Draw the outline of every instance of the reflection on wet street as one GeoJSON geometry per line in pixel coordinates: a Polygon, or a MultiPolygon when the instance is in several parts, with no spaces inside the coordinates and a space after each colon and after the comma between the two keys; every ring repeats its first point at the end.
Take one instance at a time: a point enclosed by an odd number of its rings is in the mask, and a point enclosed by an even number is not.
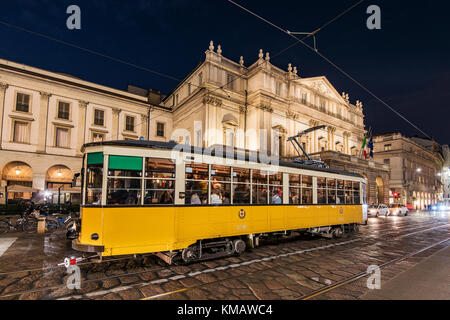
{"type": "MultiPolygon", "coordinates": [[[[391,217],[369,218],[368,225],[361,225],[359,234],[351,234],[343,238],[330,240],[317,237],[303,236],[264,243],[258,248],[247,251],[240,256],[184,265],[167,266],[151,254],[134,257],[113,257],[98,263],[86,260],[78,264],[81,270],[81,290],[69,290],[66,285],[69,275],[62,264],[66,257],[81,257],[80,252],[73,251],[63,232],[41,235],[32,235],[20,233],[7,234],[0,237],[0,299],[227,299],[300,299],[313,293],[317,290],[336,283],[366,271],[369,265],[379,265],[437,243],[449,237],[449,215],[418,212],[405,217],[391,217]]],[[[383,270],[382,279],[386,281],[415,265],[426,257],[448,245],[447,240],[417,255],[412,256],[391,265],[383,270]]],[[[368,291],[364,279],[314,297],[314,299],[357,299],[368,291]]]]}

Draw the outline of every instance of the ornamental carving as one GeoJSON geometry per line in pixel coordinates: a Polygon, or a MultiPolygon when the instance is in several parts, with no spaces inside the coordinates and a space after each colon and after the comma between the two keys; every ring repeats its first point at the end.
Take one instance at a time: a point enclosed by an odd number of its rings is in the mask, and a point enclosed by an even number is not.
{"type": "Polygon", "coordinates": [[[299,115],[293,112],[289,111],[286,112],[286,117],[289,119],[296,120],[299,116],[299,115]]]}
{"type": "Polygon", "coordinates": [[[258,107],[264,111],[270,112],[271,113],[273,112],[273,108],[270,105],[262,104],[258,107]]]}
{"type": "Polygon", "coordinates": [[[204,96],[203,101],[204,104],[210,104],[219,107],[221,107],[223,102],[222,101],[222,100],[215,97],[208,96],[204,96]]]}

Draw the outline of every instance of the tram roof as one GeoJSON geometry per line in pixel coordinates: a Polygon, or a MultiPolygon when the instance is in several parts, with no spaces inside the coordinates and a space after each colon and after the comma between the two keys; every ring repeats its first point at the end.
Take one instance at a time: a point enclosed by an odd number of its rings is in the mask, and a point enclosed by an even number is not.
{"type": "MultiPolygon", "coordinates": [[[[155,149],[172,150],[176,147],[180,149],[183,152],[190,152],[195,154],[199,154],[215,156],[220,156],[224,158],[239,160],[256,163],[264,163],[260,161],[260,152],[248,150],[240,149],[236,152],[231,153],[227,151],[226,146],[216,145],[206,148],[197,147],[188,145],[179,144],[173,141],[167,142],[144,140],[116,140],[114,141],[110,141],[94,142],[83,145],[82,150],[83,152],[87,147],[98,146],[119,146],[124,147],[147,148],[155,149]]],[[[279,163],[280,166],[317,171],[345,175],[355,177],[363,178],[360,174],[338,170],[327,168],[321,168],[316,166],[297,163],[293,161],[286,161],[280,160],[279,163]]]]}

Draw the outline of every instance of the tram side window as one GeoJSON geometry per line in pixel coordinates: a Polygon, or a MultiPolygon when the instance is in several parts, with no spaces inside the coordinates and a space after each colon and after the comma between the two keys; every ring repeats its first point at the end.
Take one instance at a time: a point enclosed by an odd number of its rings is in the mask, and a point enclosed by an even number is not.
{"type": "Polygon", "coordinates": [[[313,203],[312,186],[312,177],[303,175],[302,178],[302,204],[311,204],[313,203]]]}
{"type": "Polygon", "coordinates": [[[353,194],[354,204],[359,204],[361,203],[360,194],[360,183],[358,182],[353,182],[353,194]]]}
{"type": "Polygon", "coordinates": [[[227,166],[217,165],[211,165],[211,193],[210,204],[221,205],[229,205],[231,202],[231,167],[227,166]]]}
{"type": "Polygon", "coordinates": [[[295,174],[290,174],[289,177],[289,204],[301,204],[301,175],[295,174]]]}
{"type": "Polygon", "coordinates": [[[337,186],[336,183],[336,179],[332,179],[326,178],[327,182],[328,200],[327,204],[337,204],[341,203],[339,198],[336,197],[336,191],[337,186]]]}
{"type": "Polygon", "coordinates": [[[200,164],[187,162],[185,165],[186,178],[185,195],[185,203],[195,205],[208,205],[209,170],[209,165],[205,164],[200,164]]]}
{"type": "Polygon", "coordinates": [[[283,202],[283,189],[282,184],[283,186],[283,174],[279,172],[275,173],[270,172],[272,173],[269,173],[269,182],[270,200],[270,204],[282,204],[283,202]]]}
{"type": "Polygon", "coordinates": [[[145,180],[144,203],[145,205],[168,204],[174,204],[175,184],[175,162],[169,159],[155,158],[147,158],[145,164],[145,180]]]}
{"type": "Polygon", "coordinates": [[[234,204],[250,204],[250,169],[237,168],[233,168],[233,179],[232,202],[234,204]]]}
{"type": "Polygon", "coordinates": [[[255,204],[268,204],[267,189],[268,191],[268,172],[266,171],[256,170],[252,170],[252,203],[255,204]]]}
{"type": "Polygon", "coordinates": [[[346,202],[345,203],[344,185],[344,181],[342,180],[337,180],[337,199],[339,204],[345,204],[346,202]]]}
{"type": "Polygon", "coordinates": [[[137,157],[115,156],[111,155],[109,158],[109,165],[107,183],[107,199],[106,203],[109,205],[138,205],[141,203],[142,169],[142,157],[137,157]]]}
{"type": "Polygon", "coordinates": [[[101,205],[102,192],[103,172],[103,163],[99,164],[93,164],[87,166],[86,189],[86,196],[85,205],[101,205]]]}
{"type": "Polygon", "coordinates": [[[318,204],[327,204],[327,199],[326,184],[326,180],[327,179],[318,177],[317,180],[317,200],[318,204]]]}
{"type": "Polygon", "coordinates": [[[367,187],[366,183],[363,183],[362,186],[362,190],[363,204],[367,204],[367,187]]]}
{"type": "Polygon", "coordinates": [[[345,181],[345,203],[348,204],[353,204],[353,196],[352,181],[345,181]]]}
{"type": "Polygon", "coordinates": [[[141,197],[141,179],[135,179],[113,178],[108,178],[107,193],[107,205],[139,205],[141,197]]]}

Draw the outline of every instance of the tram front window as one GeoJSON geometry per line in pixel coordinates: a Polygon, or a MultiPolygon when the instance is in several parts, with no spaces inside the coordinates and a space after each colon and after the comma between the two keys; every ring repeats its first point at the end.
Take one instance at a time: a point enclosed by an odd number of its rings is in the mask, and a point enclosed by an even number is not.
{"type": "Polygon", "coordinates": [[[95,164],[93,165],[87,165],[87,178],[86,183],[87,181],[86,192],[86,199],[85,201],[86,205],[101,205],[102,191],[103,169],[103,164],[95,164]]]}
{"type": "Polygon", "coordinates": [[[141,197],[141,179],[130,179],[108,178],[108,190],[107,205],[139,205],[141,197]]]}
{"type": "Polygon", "coordinates": [[[142,180],[142,157],[137,157],[115,156],[111,155],[109,158],[109,166],[107,184],[107,194],[106,205],[140,205],[142,196],[141,192],[142,180]]]}

